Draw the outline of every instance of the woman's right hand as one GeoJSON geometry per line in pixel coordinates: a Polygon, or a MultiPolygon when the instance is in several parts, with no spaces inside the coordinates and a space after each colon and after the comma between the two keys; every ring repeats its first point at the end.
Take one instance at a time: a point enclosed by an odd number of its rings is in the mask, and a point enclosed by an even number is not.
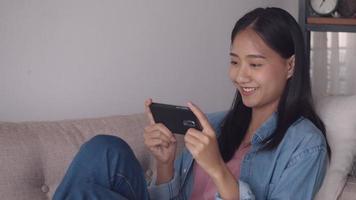
{"type": "Polygon", "coordinates": [[[144,132],[144,142],[155,158],[157,162],[157,165],[172,165],[174,161],[175,157],[176,149],[177,148],[176,139],[174,135],[166,126],[161,123],[155,123],[151,112],[149,107],[152,102],[152,98],[145,101],[145,111],[148,117],[149,121],[149,125],[145,127],[144,132]]]}

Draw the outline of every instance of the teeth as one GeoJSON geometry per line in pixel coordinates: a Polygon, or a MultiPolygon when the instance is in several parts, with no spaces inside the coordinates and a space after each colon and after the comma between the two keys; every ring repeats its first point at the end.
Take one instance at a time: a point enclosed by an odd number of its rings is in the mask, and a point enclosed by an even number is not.
{"type": "Polygon", "coordinates": [[[242,88],[243,90],[243,91],[247,92],[251,92],[257,89],[255,88],[244,88],[246,87],[242,88]]]}

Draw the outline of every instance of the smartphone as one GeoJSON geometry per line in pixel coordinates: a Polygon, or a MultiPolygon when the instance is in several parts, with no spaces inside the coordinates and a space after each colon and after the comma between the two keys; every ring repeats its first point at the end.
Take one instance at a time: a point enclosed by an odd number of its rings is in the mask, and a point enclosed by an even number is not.
{"type": "Polygon", "coordinates": [[[202,127],[197,118],[194,114],[189,108],[190,107],[173,105],[158,103],[151,103],[150,108],[152,114],[155,122],[164,124],[172,133],[181,134],[185,134],[189,128],[194,128],[201,131],[202,127]]]}

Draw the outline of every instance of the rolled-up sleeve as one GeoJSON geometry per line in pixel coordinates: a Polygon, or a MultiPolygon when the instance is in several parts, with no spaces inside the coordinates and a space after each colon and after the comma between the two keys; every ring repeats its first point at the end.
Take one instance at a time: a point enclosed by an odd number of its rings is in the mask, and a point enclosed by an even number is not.
{"type": "MultiPolygon", "coordinates": [[[[252,192],[248,184],[240,180],[238,182],[239,187],[239,191],[240,197],[239,195],[239,200],[255,200],[255,197],[252,192]]],[[[220,197],[219,193],[216,193],[215,200],[224,200],[220,197]]]]}
{"type": "Polygon", "coordinates": [[[179,190],[180,180],[179,175],[176,173],[175,172],[173,179],[170,181],[169,182],[157,185],[156,184],[156,178],[152,181],[148,188],[148,190],[150,194],[150,198],[153,199],[171,199],[179,194],[179,190]]]}
{"type": "Polygon", "coordinates": [[[174,174],[173,178],[169,182],[157,185],[156,182],[157,177],[156,174],[148,187],[148,190],[150,195],[150,199],[154,200],[167,199],[173,199],[179,195],[181,184],[182,174],[179,172],[182,172],[183,161],[186,159],[187,155],[187,151],[183,150],[175,161],[174,164],[174,174]]]}
{"type": "Polygon", "coordinates": [[[255,197],[252,192],[248,184],[242,181],[239,181],[239,186],[240,200],[255,200],[255,197]]]}

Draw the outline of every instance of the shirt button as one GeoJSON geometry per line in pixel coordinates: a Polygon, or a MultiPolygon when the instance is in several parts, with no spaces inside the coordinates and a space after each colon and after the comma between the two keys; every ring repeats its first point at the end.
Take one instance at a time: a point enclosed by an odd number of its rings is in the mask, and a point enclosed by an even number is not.
{"type": "Polygon", "coordinates": [[[47,185],[43,185],[41,188],[41,190],[44,194],[45,193],[49,192],[49,187],[47,185]]]}
{"type": "Polygon", "coordinates": [[[151,178],[153,174],[153,171],[150,169],[148,169],[145,174],[146,176],[146,178],[151,178]]]}
{"type": "Polygon", "coordinates": [[[183,169],[183,173],[186,173],[187,170],[185,169],[183,169]]]}

